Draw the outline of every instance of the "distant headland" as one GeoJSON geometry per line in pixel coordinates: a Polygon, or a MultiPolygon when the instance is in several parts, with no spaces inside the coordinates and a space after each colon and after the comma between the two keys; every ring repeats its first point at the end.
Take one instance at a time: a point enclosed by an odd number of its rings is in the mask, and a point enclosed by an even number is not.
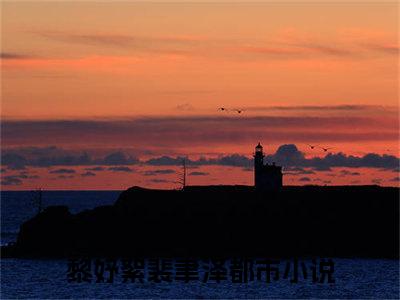
{"type": "Polygon", "coordinates": [[[188,186],[183,190],[158,190],[133,187],[121,193],[114,205],[99,207],[72,215],[65,206],[49,207],[22,225],[16,243],[2,248],[2,257],[65,257],[73,255],[110,256],[144,256],[173,257],[194,256],[198,257],[235,256],[307,257],[312,256],[399,258],[399,188],[368,186],[324,186],[284,187],[274,191],[259,190],[251,186],[188,186]]]}

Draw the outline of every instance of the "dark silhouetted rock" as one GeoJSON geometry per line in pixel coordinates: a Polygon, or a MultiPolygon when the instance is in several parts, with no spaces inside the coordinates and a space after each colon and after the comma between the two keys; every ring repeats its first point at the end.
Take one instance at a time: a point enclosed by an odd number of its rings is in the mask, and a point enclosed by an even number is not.
{"type": "Polygon", "coordinates": [[[308,186],[304,187],[285,187],[277,193],[258,192],[248,186],[212,186],[200,187],[192,186],[183,191],[173,190],[156,190],[133,187],[123,192],[113,206],[104,206],[72,215],[66,207],[51,207],[22,225],[16,245],[3,250],[2,256],[38,256],[95,255],[180,257],[185,256],[207,257],[216,256],[247,256],[302,257],[309,256],[397,258],[399,251],[399,189],[374,186],[353,186],[331,187],[308,186]]]}

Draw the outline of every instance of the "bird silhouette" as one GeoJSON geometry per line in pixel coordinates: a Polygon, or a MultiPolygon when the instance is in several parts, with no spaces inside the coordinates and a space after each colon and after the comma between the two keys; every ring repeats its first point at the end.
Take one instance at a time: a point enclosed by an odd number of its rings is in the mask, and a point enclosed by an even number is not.
{"type": "Polygon", "coordinates": [[[307,144],[311,149],[313,149],[319,145],[315,145],[307,144]]]}
{"type": "Polygon", "coordinates": [[[324,152],[326,152],[331,149],[333,149],[333,147],[328,148],[320,147],[324,152]]]}
{"type": "Polygon", "coordinates": [[[241,113],[244,111],[240,109],[235,109],[236,112],[240,114],[241,113]]]}
{"type": "Polygon", "coordinates": [[[218,107],[218,110],[222,111],[226,111],[228,110],[224,107],[220,107],[219,109],[218,107]]]}

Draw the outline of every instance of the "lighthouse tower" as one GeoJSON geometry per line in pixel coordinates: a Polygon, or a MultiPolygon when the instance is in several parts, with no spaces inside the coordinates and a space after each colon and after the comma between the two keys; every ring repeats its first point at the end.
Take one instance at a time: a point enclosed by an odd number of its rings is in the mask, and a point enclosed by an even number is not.
{"type": "Polygon", "coordinates": [[[262,172],[264,165],[263,161],[264,159],[263,148],[259,142],[257,146],[255,147],[254,160],[254,178],[255,186],[261,186],[262,180],[262,172]]]}
{"type": "Polygon", "coordinates": [[[272,165],[266,164],[264,166],[264,158],[263,147],[259,142],[255,148],[254,159],[254,181],[256,190],[261,191],[279,191],[282,187],[282,181],[283,177],[282,172],[282,167],[274,164],[276,163],[272,163],[272,165]]]}

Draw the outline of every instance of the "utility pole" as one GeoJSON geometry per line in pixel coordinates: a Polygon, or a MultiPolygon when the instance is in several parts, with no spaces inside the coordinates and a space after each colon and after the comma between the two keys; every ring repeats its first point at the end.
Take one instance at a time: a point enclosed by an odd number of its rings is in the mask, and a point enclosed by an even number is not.
{"type": "Polygon", "coordinates": [[[186,186],[186,161],[187,160],[183,159],[183,185],[182,189],[184,189],[186,186]]]}
{"type": "Polygon", "coordinates": [[[179,177],[179,182],[181,185],[181,190],[184,190],[186,186],[186,161],[184,158],[182,161],[182,171],[180,179],[179,177]]]}

